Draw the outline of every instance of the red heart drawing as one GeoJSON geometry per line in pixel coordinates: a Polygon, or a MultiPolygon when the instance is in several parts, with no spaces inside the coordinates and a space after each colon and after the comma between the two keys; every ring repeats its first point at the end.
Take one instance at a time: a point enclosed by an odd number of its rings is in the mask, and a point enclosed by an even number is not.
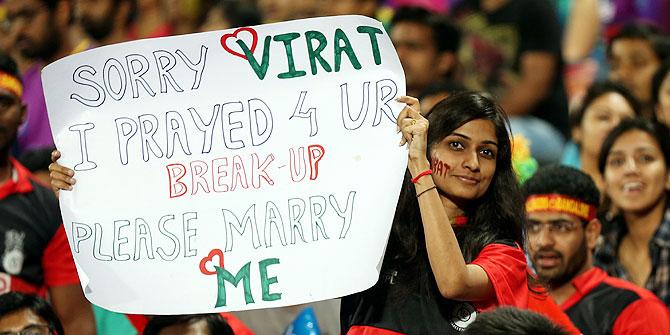
{"type": "Polygon", "coordinates": [[[252,36],[252,44],[250,49],[251,53],[254,53],[257,45],[258,39],[258,35],[256,31],[252,28],[248,27],[241,27],[236,30],[230,34],[225,34],[221,37],[220,42],[223,48],[231,54],[242,58],[246,60],[247,58],[245,54],[236,51],[229,47],[226,43],[228,38],[234,37],[236,40],[238,32],[249,32],[252,36]]]}
{"type": "Polygon", "coordinates": [[[219,266],[220,268],[224,268],[224,257],[223,252],[219,249],[214,249],[209,252],[208,256],[205,257],[200,261],[199,266],[201,273],[205,274],[206,275],[215,275],[217,271],[209,271],[206,266],[208,262],[210,262],[214,263],[214,256],[218,256],[219,262],[218,260],[219,266]]]}

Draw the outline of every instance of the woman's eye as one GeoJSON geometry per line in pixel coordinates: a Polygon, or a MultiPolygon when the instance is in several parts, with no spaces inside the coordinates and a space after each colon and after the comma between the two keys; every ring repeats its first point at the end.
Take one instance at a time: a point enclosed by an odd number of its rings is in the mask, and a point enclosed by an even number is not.
{"type": "Polygon", "coordinates": [[[457,141],[451,141],[453,142],[449,142],[449,146],[453,149],[459,150],[464,149],[464,147],[462,143],[457,141]]]}
{"type": "Polygon", "coordinates": [[[607,165],[615,167],[622,166],[624,162],[624,159],[620,158],[612,158],[607,161],[607,165]]]}
{"type": "Polygon", "coordinates": [[[597,120],[600,121],[609,121],[611,118],[609,114],[601,114],[597,116],[597,120]]]}
{"type": "Polygon", "coordinates": [[[646,163],[653,162],[655,159],[655,157],[651,155],[645,154],[643,155],[641,155],[640,158],[641,161],[646,163]]]}
{"type": "Polygon", "coordinates": [[[495,158],[495,152],[493,150],[484,148],[480,151],[482,155],[483,155],[488,158],[495,158]]]}

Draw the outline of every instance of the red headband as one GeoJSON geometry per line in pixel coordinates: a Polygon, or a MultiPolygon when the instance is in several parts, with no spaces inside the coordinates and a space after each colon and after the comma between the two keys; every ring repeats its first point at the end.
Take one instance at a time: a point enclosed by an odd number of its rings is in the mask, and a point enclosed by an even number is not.
{"type": "Polygon", "coordinates": [[[2,71],[0,71],[0,87],[7,90],[21,99],[23,91],[23,86],[21,82],[17,77],[2,71]]]}
{"type": "Polygon", "coordinates": [[[557,194],[537,194],[531,196],[526,199],[525,207],[527,213],[531,213],[541,211],[550,211],[561,212],[574,215],[584,220],[590,221],[596,218],[596,207],[585,203],[580,200],[568,196],[557,194]]]}

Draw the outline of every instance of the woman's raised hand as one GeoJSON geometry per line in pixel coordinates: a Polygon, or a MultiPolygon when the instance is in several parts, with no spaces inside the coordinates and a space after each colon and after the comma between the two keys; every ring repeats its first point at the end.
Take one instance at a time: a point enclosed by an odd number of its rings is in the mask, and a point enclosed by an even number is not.
{"type": "Polygon", "coordinates": [[[52,162],[49,166],[51,185],[54,192],[58,195],[59,190],[72,190],[72,186],[77,182],[73,177],[74,175],[74,171],[57,163],[57,160],[61,157],[61,153],[57,150],[53,150],[51,154],[51,158],[52,162]]]}
{"type": "Polygon", "coordinates": [[[420,104],[418,99],[408,96],[399,96],[396,101],[407,104],[399,114],[397,120],[397,130],[403,134],[400,142],[400,146],[407,144],[409,151],[409,157],[410,161],[422,160],[426,160],[427,140],[427,133],[429,124],[427,119],[422,116],[420,112],[420,104]]]}

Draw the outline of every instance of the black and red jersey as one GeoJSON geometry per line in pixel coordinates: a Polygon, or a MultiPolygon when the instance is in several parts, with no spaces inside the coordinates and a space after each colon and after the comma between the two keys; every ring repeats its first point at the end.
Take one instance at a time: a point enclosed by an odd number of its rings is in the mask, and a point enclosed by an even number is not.
{"type": "Polygon", "coordinates": [[[392,264],[383,268],[378,281],[372,288],[356,294],[341,298],[341,324],[342,334],[355,335],[435,334],[458,334],[474,321],[478,313],[504,304],[526,309],[528,298],[525,257],[522,250],[513,242],[509,244],[495,243],[486,246],[471,264],[476,264],[484,269],[492,283],[495,293],[491,299],[477,302],[457,301],[444,298],[440,293],[428,261],[418,261],[411,264],[392,264]]]}
{"type": "Polygon", "coordinates": [[[625,334],[636,334],[665,335],[670,334],[670,313],[666,306],[652,293],[629,282],[609,276],[600,268],[595,267],[575,277],[571,282],[576,290],[561,306],[577,327],[585,334],[610,334],[614,335],[625,334]]]}
{"type": "Polygon", "coordinates": [[[16,161],[11,158],[12,170],[11,176],[0,185],[0,292],[19,291],[27,293],[44,294],[49,286],[80,284],[63,225],[57,200],[52,191],[34,180],[30,172],[16,161]]]}

